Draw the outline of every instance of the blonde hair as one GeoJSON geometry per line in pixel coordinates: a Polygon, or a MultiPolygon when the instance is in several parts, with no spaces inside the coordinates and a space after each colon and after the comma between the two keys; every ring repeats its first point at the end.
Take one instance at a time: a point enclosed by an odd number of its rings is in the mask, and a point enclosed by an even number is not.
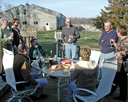
{"type": "Polygon", "coordinates": [[[89,61],[90,56],[91,52],[91,50],[89,46],[82,46],[80,50],[80,55],[82,59],[82,60],[89,61]]]}

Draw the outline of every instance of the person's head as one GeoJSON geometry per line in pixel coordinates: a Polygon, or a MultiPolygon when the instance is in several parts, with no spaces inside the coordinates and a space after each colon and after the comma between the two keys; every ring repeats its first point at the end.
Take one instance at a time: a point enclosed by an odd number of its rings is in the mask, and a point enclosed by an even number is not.
{"type": "Polygon", "coordinates": [[[91,50],[89,46],[82,46],[80,50],[80,55],[82,60],[86,61],[90,61],[89,60],[91,52],[91,50]]]}
{"type": "Polygon", "coordinates": [[[12,20],[12,26],[16,28],[19,26],[19,19],[15,18],[12,20]]]}
{"type": "Polygon", "coordinates": [[[69,28],[71,26],[71,22],[70,18],[66,18],[65,23],[69,28]]]}
{"type": "Polygon", "coordinates": [[[127,28],[125,26],[121,25],[120,24],[117,28],[117,33],[119,37],[127,36],[127,28]]]}
{"type": "Polygon", "coordinates": [[[112,28],[112,21],[110,20],[108,20],[104,22],[104,25],[105,31],[110,32],[112,28]]]}
{"type": "Polygon", "coordinates": [[[25,55],[29,55],[29,48],[25,42],[24,42],[18,45],[18,53],[24,54],[25,55]]]}
{"type": "Polygon", "coordinates": [[[31,40],[31,44],[34,48],[37,43],[37,40],[38,39],[34,38],[31,40]]]}
{"type": "Polygon", "coordinates": [[[1,22],[1,27],[2,29],[6,29],[8,26],[8,20],[6,19],[2,19],[1,22]]]}

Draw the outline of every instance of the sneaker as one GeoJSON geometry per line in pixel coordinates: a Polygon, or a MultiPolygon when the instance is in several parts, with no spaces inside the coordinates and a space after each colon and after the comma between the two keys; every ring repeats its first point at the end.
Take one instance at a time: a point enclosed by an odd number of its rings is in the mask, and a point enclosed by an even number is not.
{"type": "Polygon", "coordinates": [[[125,97],[118,96],[113,98],[116,100],[120,100],[125,102],[126,101],[126,97],[125,97]]]}

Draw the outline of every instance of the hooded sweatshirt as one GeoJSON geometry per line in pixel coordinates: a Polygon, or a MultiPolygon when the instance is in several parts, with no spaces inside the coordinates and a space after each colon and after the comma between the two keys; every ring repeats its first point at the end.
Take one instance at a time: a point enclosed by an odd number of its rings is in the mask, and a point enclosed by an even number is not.
{"type": "Polygon", "coordinates": [[[77,88],[83,88],[88,89],[92,91],[94,91],[94,90],[96,87],[96,83],[97,73],[97,69],[98,69],[96,65],[96,62],[92,61],[79,61],[81,62],[76,62],[78,63],[74,66],[74,70],[72,74],[71,73],[71,78],[72,80],[76,80],[77,78],[77,88]]]}

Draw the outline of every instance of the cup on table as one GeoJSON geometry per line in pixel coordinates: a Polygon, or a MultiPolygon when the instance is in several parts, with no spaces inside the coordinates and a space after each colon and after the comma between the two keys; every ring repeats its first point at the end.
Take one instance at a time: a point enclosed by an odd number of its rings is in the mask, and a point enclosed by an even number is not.
{"type": "Polygon", "coordinates": [[[45,66],[49,66],[49,60],[45,60],[45,66]]]}

